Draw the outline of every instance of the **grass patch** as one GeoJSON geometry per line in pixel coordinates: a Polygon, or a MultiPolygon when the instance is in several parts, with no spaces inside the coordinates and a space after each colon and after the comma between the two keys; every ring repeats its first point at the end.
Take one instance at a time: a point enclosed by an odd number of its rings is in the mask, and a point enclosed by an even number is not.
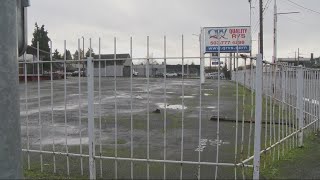
{"type": "Polygon", "coordinates": [[[66,177],[65,175],[53,174],[51,173],[41,172],[38,170],[36,170],[32,169],[32,170],[25,169],[24,172],[24,177],[27,179],[65,179],[66,177]]]}
{"type": "Polygon", "coordinates": [[[315,168],[316,170],[320,166],[313,166],[312,160],[316,158],[317,160],[318,150],[320,146],[319,143],[319,136],[313,134],[308,136],[304,140],[304,146],[301,148],[295,148],[289,151],[283,156],[281,156],[281,159],[276,161],[272,162],[271,157],[266,158],[267,164],[261,171],[262,176],[268,179],[291,178],[315,178],[310,176],[311,173],[307,172],[315,168]],[[302,172],[303,173],[310,177],[303,176],[302,172]]]}
{"type": "MultiPolygon", "coordinates": [[[[280,154],[280,160],[277,160],[277,147],[271,150],[264,154],[261,155],[260,174],[260,179],[312,179],[318,176],[312,176],[310,172],[314,169],[319,168],[319,163],[318,151],[320,147],[320,142],[319,144],[320,139],[319,135],[311,134],[304,139],[304,145],[302,148],[296,147],[289,150],[287,148],[284,155],[280,154]],[[275,159],[273,159],[273,155],[270,152],[274,153],[275,159]],[[316,163],[318,166],[313,165],[316,163]]],[[[246,178],[252,178],[253,168],[246,168],[246,178]]]]}

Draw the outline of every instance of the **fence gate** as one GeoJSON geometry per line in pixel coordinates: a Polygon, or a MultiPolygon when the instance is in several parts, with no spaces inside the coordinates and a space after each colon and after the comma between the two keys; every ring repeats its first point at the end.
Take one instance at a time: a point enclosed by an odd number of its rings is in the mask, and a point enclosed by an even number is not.
{"type": "MultiPolygon", "coordinates": [[[[186,48],[184,42],[187,37],[181,36],[181,41],[177,43],[179,55],[170,55],[171,47],[165,37],[161,40],[162,51],[158,57],[152,56],[153,51],[151,38],[147,37],[145,53],[142,57],[136,57],[132,38],[128,41],[127,54],[119,54],[117,50],[117,39],[114,37],[112,54],[102,54],[103,49],[99,38],[98,54],[87,57],[83,56],[79,39],[76,59],[68,60],[66,56],[62,59],[53,59],[52,52],[48,52],[49,61],[30,61],[25,57],[20,63],[20,93],[23,149],[24,155],[24,165],[27,172],[31,170],[59,177],[132,179],[171,178],[189,178],[208,179],[227,178],[244,179],[259,176],[259,166],[263,167],[274,159],[279,158],[289,150],[303,144],[303,135],[317,130],[319,125],[319,70],[262,62],[261,56],[254,57],[234,56],[222,56],[217,59],[224,62],[225,67],[208,69],[206,82],[201,85],[199,77],[200,73],[199,61],[210,58],[202,56],[188,56],[185,52],[186,48]]],[[[40,56],[40,49],[36,46],[37,52],[36,58],[40,56]]],[[[65,40],[64,51],[68,48],[65,40]]],[[[88,47],[91,49],[91,39],[88,47]]],[[[41,51],[45,56],[46,52],[41,51]]]]}

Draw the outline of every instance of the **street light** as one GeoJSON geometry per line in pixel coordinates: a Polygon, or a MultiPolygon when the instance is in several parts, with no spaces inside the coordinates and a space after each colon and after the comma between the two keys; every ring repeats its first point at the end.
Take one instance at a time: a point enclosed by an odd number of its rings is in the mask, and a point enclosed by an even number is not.
{"type": "Polygon", "coordinates": [[[277,17],[278,15],[291,14],[296,14],[301,12],[286,12],[278,13],[277,10],[277,0],[274,0],[274,33],[273,31],[274,35],[273,51],[273,63],[275,63],[277,59],[277,17]]]}

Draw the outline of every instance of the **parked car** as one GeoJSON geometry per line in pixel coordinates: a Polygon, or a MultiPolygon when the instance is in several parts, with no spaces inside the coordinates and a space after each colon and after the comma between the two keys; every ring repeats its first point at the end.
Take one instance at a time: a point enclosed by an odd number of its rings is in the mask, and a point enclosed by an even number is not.
{"type": "Polygon", "coordinates": [[[135,76],[138,76],[139,73],[137,71],[133,70],[133,74],[131,75],[135,76]]]}
{"type": "Polygon", "coordinates": [[[212,72],[214,73],[207,73],[205,76],[206,78],[211,79],[217,79],[218,77],[218,73],[216,72],[212,72]]]}
{"type": "Polygon", "coordinates": [[[156,72],[155,77],[164,77],[164,74],[162,73],[157,73],[156,72]]]}
{"type": "Polygon", "coordinates": [[[166,77],[177,77],[178,76],[177,73],[166,73],[166,77]]]}
{"type": "MultiPolygon", "coordinates": [[[[205,76],[206,78],[211,79],[218,79],[218,72],[214,72],[212,73],[207,73],[205,76]]],[[[224,73],[220,73],[220,79],[224,79],[225,77],[224,73]]]]}
{"type": "MultiPolygon", "coordinates": [[[[74,71],[73,73],[72,71],[72,76],[79,76],[79,71],[74,71]]],[[[80,71],[80,76],[84,76],[85,75],[84,71],[80,71]]]]}

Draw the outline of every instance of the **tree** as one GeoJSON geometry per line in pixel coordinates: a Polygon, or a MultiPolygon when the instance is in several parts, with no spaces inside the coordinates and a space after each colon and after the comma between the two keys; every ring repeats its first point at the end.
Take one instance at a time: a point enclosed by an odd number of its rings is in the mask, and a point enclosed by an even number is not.
{"type": "MultiPolygon", "coordinates": [[[[71,52],[70,51],[66,49],[66,53],[65,51],[66,55],[66,60],[72,60],[71,52]]],[[[63,53],[63,57],[64,59],[64,55],[63,53]]]]}
{"type": "MultiPolygon", "coordinates": [[[[36,22],[35,24],[35,28],[33,34],[32,43],[31,41],[31,46],[36,47],[37,47],[37,42],[39,42],[39,49],[46,52],[50,52],[50,49],[49,44],[50,38],[48,36],[48,31],[46,30],[45,29],[43,24],[40,28],[36,22]]],[[[45,60],[49,60],[49,54],[40,51],[40,56],[44,57],[41,59],[45,60]]]]}
{"type": "Polygon", "coordinates": [[[226,79],[231,79],[231,71],[230,70],[228,71],[226,62],[222,70],[222,71],[224,74],[226,79]]]}
{"type": "MultiPolygon", "coordinates": [[[[73,55],[73,58],[74,60],[78,60],[78,51],[77,49],[73,55]]],[[[82,57],[83,55],[83,50],[80,49],[80,59],[84,58],[82,57]]]]}
{"type": "Polygon", "coordinates": [[[158,64],[157,60],[153,59],[149,59],[149,64],[152,65],[159,65],[159,62],[158,64]]]}
{"type": "MultiPolygon", "coordinates": [[[[43,24],[40,28],[36,22],[35,24],[35,28],[33,34],[32,43],[31,41],[31,46],[36,47],[37,47],[37,42],[39,42],[39,49],[42,51],[39,51],[39,59],[46,61],[50,60],[50,50],[49,43],[50,39],[48,36],[48,31],[46,30],[45,29],[43,24]]],[[[49,70],[50,68],[50,63],[44,63],[42,64],[43,70],[49,70]]]]}
{"type": "MultiPolygon", "coordinates": [[[[86,57],[90,57],[90,49],[89,47],[86,53],[86,57]]],[[[94,55],[94,52],[92,48],[91,49],[91,57],[95,56],[94,55]]]]}
{"type": "Polygon", "coordinates": [[[61,55],[56,48],[55,51],[54,50],[52,58],[55,59],[62,59],[61,55]]]}

